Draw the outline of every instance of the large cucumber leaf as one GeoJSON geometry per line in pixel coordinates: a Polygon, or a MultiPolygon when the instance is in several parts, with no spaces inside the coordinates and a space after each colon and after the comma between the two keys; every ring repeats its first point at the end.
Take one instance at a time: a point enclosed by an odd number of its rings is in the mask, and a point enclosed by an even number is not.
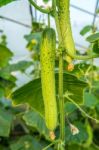
{"type": "MultiPolygon", "coordinates": [[[[37,79],[36,79],[32,81],[31,81],[18,89],[14,92],[12,93],[12,97],[11,97],[13,101],[14,104],[16,105],[26,103],[28,104],[33,108],[39,112],[43,115],[44,113],[44,106],[42,94],[41,83],[41,79],[39,78],[37,79]]],[[[64,73],[64,94],[67,90],[71,93],[72,93],[71,97],[75,102],[79,104],[82,103],[83,103],[83,93],[84,89],[87,85],[87,83],[83,81],[78,80],[76,76],[70,74],[64,73]]],[[[58,95],[58,75],[56,72],[56,91],[58,95]]],[[[49,81],[50,83],[50,78],[49,81]]]]}

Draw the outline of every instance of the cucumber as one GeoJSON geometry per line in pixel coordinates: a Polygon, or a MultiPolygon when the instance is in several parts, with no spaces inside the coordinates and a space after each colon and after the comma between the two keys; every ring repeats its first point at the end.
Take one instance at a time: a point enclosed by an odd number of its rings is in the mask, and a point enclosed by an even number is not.
{"type": "Polygon", "coordinates": [[[74,56],[76,53],[75,46],[72,34],[70,19],[70,12],[69,10],[70,6],[69,8],[70,4],[70,0],[59,0],[58,3],[58,10],[59,24],[62,38],[62,42],[64,43],[62,43],[66,51],[66,53],[70,55],[70,56],[74,56]]]}
{"type": "Polygon", "coordinates": [[[45,120],[47,128],[51,131],[54,131],[55,127],[56,129],[57,121],[57,107],[56,98],[55,81],[55,75],[54,71],[55,67],[55,57],[56,41],[56,37],[54,29],[50,28],[46,28],[43,32],[42,34],[41,47],[40,55],[41,71],[41,77],[42,89],[42,93],[44,102],[45,112],[45,120]]]}
{"type": "Polygon", "coordinates": [[[57,0],[58,14],[59,26],[61,34],[62,41],[60,41],[61,44],[64,49],[65,49],[66,55],[70,56],[73,59],[82,60],[86,60],[99,57],[99,54],[88,55],[84,56],[80,55],[77,55],[76,52],[75,46],[72,33],[70,18],[70,0],[57,0]]]}

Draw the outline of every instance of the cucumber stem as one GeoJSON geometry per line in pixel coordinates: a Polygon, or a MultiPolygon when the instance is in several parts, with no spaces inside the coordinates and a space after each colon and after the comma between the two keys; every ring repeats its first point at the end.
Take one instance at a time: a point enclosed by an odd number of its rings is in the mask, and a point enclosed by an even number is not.
{"type": "Polygon", "coordinates": [[[65,133],[65,119],[64,108],[64,104],[63,89],[63,58],[62,53],[59,58],[59,100],[60,114],[60,138],[64,143],[65,133]]]}
{"type": "Polygon", "coordinates": [[[48,14],[48,26],[50,29],[50,14],[48,14]]]}
{"type": "MultiPolygon", "coordinates": [[[[65,117],[64,108],[64,104],[63,89],[63,55],[61,50],[59,57],[59,102],[60,116],[60,138],[63,143],[65,140],[65,117]]],[[[56,0],[53,0],[53,7],[55,20],[57,32],[58,32],[59,43],[63,42],[62,41],[61,30],[60,32],[59,21],[58,16],[56,8],[56,0]]]]}

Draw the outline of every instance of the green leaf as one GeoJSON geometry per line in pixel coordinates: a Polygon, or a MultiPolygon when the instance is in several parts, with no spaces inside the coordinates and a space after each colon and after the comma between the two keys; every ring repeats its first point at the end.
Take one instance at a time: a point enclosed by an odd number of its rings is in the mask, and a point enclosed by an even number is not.
{"type": "Polygon", "coordinates": [[[96,145],[96,148],[94,145],[90,145],[92,146],[86,148],[84,147],[82,146],[84,145],[81,146],[77,144],[72,144],[71,146],[71,143],[68,147],[68,150],[99,150],[99,149],[96,145]]]}
{"type": "Polygon", "coordinates": [[[45,2],[51,1],[49,0],[42,0],[45,2]]]}
{"type": "MultiPolygon", "coordinates": [[[[1,101],[1,105],[2,103],[3,108],[11,108],[12,106],[11,100],[5,99],[7,98],[2,98],[1,101]]],[[[15,108],[15,107],[14,106],[14,108],[15,108]]]]}
{"type": "Polygon", "coordinates": [[[49,137],[49,131],[46,126],[45,124],[45,120],[44,119],[39,113],[33,110],[26,112],[23,117],[23,118],[27,125],[35,128],[36,130],[37,128],[37,132],[38,130],[40,134],[43,135],[48,139],[49,137]]]}
{"type": "Polygon", "coordinates": [[[0,150],[9,150],[9,148],[6,148],[2,145],[0,145],[0,150]]]}
{"type": "Polygon", "coordinates": [[[92,30],[92,26],[88,25],[84,27],[80,32],[81,35],[83,36],[84,35],[91,30],[92,30]]]}
{"type": "Polygon", "coordinates": [[[95,80],[97,81],[93,81],[93,86],[95,89],[99,89],[99,80],[95,80]]]}
{"type": "Polygon", "coordinates": [[[33,137],[29,135],[24,136],[22,137],[10,144],[10,149],[13,150],[41,150],[42,148],[42,147],[38,141],[33,137]]]}
{"type": "Polygon", "coordinates": [[[97,89],[96,87],[93,92],[94,94],[97,98],[98,100],[99,98],[99,85],[97,89]]]}
{"type": "Polygon", "coordinates": [[[11,126],[13,117],[13,115],[9,112],[5,110],[0,108],[0,136],[7,137],[9,136],[11,126]]]}
{"type": "Polygon", "coordinates": [[[70,102],[66,102],[65,105],[65,109],[64,107],[66,115],[68,115],[75,111],[76,109],[77,111],[77,108],[74,104],[70,102]]]}
{"type": "Polygon", "coordinates": [[[15,85],[15,81],[11,81],[11,79],[7,80],[0,77],[0,85],[4,90],[4,96],[8,96],[11,92],[12,88],[14,88],[16,84],[15,85]]]}
{"type": "Polygon", "coordinates": [[[81,147],[80,146],[76,144],[72,144],[71,146],[71,143],[68,147],[68,150],[82,150],[80,149],[81,147]]]}
{"type": "Polygon", "coordinates": [[[99,102],[96,106],[96,111],[98,115],[99,113],[99,102]]]}
{"type": "Polygon", "coordinates": [[[0,101],[4,96],[4,89],[1,85],[0,88],[0,101]]]}
{"type": "MultiPolygon", "coordinates": [[[[72,70],[72,74],[76,75],[79,79],[85,79],[85,75],[88,70],[90,71],[88,73],[92,72],[91,71],[90,66],[91,65],[86,62],[82,62],[80,63],[75,64],[75,67],[73,71],[72,70]]],[[[96,71],[97,68],[94,64],[93,66],[93,70],[96,71]]]]}
{"type": "Polygon", "coordinates": [[[9,59],[10,60],[13,55],[13,53],[6,47],[0,44],[0,67],[5,67],[8,63],[9,59]]]}
{"type": "Polygon", "coordinates": [[[82,150],[99,150],[98,146],[92,145],[91,146],[87,148],[83,148],[82,150]]]}
{"type": "MultiPolygon", "coordinates": [[[[42,32],[35,32],[28,35],[25,35],[24,37],[28,42],[27,47],[30,51],[33,50],[37,51],[37,53],[40,49],[40,45],[41,37],[42,32]]],[[[34,25],[35,24],[36,27],[34,27],[33,28],[34,30],[37,30],[35,29],[34,28],[37,28],[38,30],[37,26],[37,22],[36,25],[34,22],[33,27],[34,25]]],[[[38,25],[39,25],[39,24],[38,23],[38,25]]]]}
{"type": "MultiPolygon", "coordinates": [[[[41,80],[40,78],[35,80],[34,80],[30,82],[18,89],[14,92],[13,91],[12,97],[13,103],[17,105],[17,104],[26,103],[27,103],[36,110],[40,112],[43,116],[44,112],[44,106],[42,94],[41,84],[41,80]]],[[[82,103],[83,101],[83,93],[84,89],[87,85],[86,83],[77,79],[78,78],[70,74],[64,73],[64,93],[68,90],[71,94],[72,92],[71,98],[77,103],[82,103]]],[[[56,91],[58,95],[58,75],[56,72],[56,91]]],[[[49,81],[50,83],[50,78],[49,81]]]]}
{"type": "Polygon", "coordinates": [[[24,38],[29,42],[31,42],[32,39],[36,39],[37,41],[41,39],[41,36],[42,32],[35,32],[37,33],[32,33],[28,35],[25,35],[24,38]]]}
{"type": "Polygon", "coordinates": [[[99,40],[95,42],[93,46],[93,52],[99,54],[99,40]]]}
{"type": "Polygon", "coordinates": [[[23,72],[32,65],[33,65],[33,62],[31,61],[20,61],[20,62],[13,64],[11,64],[5,67],[0,70],[0,77],[7,79],[9,79],[10,75],[11,77],[11,72],[22,71],[23,72]]]}
{"type": "Polygon", "coordinates": [[[12,94],[13,103],[17,105],[18,104],[28,103],[29,105],[38,111],[42,114],[44,114],[44,106],[42,97],[41,86],[41,80],[39,79],[35,79],[37,80],[34,80],[28,83],[17,90],[12,94]]]}
{"type": "Polygon", "coordinates": [[[33,62],[31,61],[19,61],[18,63],[9,65],[9,66],[4,69],[7,69],[11,74],[11,72],[18,71],[23,71],[23,72],[32,65],[33,65],[33,62]]]}
{"type": "Polygon", "coordinates": [[[99,33],[95,33],[91,35],[86,38],[87,41],[91,43],[95,42],[95,41],[99,40],[99,33]]]}
{"type": "Polygon", "coordinates": [[[51,0],[43,0],[43,2],[47,3],[48,2],[51,0]]]}
{"type": "MultiPolygon", "coordinates": [[[[63,79],[64,86],[63,84],[64,90],[64,94],[65,94],[67,90],[70,94],[71,92],[71,94],[70,98],[74,100],[77,104],[82,104],[83,102],[83,95],[84,89],[89,85],[87,83],[83,81],[78,79],[76,76],[66,73],[64,73],[63,77],[64,81],[63,79]]],[[[56,81],[57,92],[58,94],[58,76],[57,74],[56,79],[57,83],[56,81]]]]}
{"type": "Polygon", "coordinates": [[[85,92],[84,95],[84,104],[86,107],[93,108],[96,106],[99,101],[98,100],[94,94],[85,92]]]}
{"type": "Polygon", "coordinates": [[[0,0],[0,7],[1,7],[11,2],[16,1],[14,0],[0,0]]]}

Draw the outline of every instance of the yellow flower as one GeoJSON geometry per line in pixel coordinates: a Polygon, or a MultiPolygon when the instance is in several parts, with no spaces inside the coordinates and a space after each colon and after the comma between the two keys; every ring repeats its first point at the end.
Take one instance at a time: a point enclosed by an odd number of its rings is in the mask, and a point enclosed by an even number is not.
{"type": "Polygon", "coordinates": [[[36,39],[32,39],[31,42],[34,46],[35,45],[37,44],[37,40],[36,39]]]}

